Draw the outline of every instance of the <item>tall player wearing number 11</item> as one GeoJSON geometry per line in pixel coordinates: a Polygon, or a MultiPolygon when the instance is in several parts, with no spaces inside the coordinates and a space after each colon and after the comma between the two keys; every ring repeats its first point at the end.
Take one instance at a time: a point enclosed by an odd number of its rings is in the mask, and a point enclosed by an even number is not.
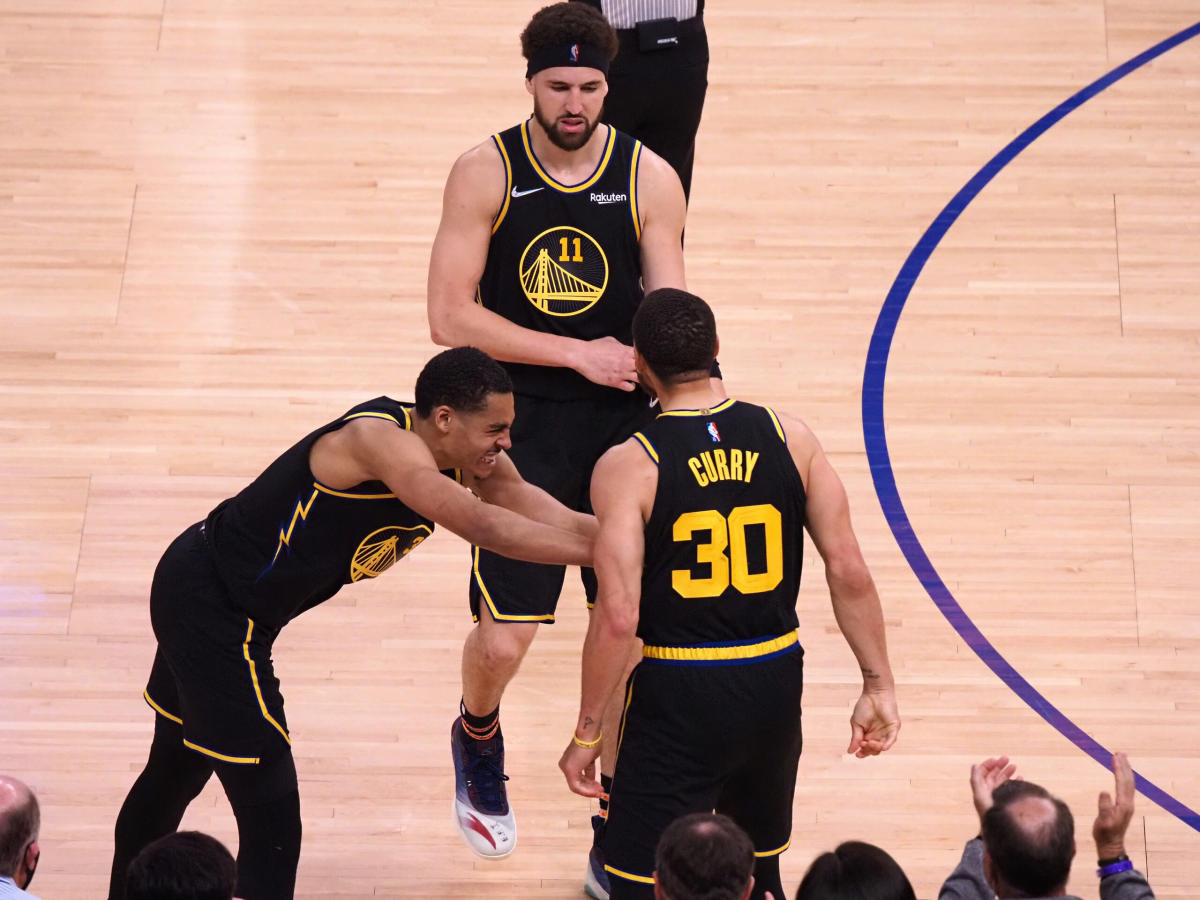
{"type": "MultiPolygon", "coordinates": [[[[598,457],[654,417],[644,394],[637,391],[630,332],[632,316],[647,289],[685,286],[681,238],[686,212],[682,186],[670,165],[634,140],[601,122],[608,64],[618,50],[617,36],[597,8],[563,1],[535,12],[521,36],[527,90],[533,97],[533,116],[464,153],[455,163],[445,186],[442,217],[430,256],[428,309],[431,337],[439,345],[475,345],[503,363],[512,378],[517,416],[510,454],[522,477],[574,510],[586,510],[590,473],[598,457]]],[[[553,623],[566,568],[513,561],[481,548],[473,553],[469,600],[477,624],[463,648],[461,714],[452,725],[451,748],[456,774],[455,821],[468,847],[488,858],[510,854],[517,843],[516,816],[509,803],[499,705],[540,625],[553,623]]],[[[588,569],[582,576],[590,604],[595,582],[588,569]]],[[[596,861],[593,853],[588,870],[598,879],[596,861]]]]}
{"type": "Polygon", "coordinates": [[[573,792],[595,797],[594,763],[602,743],[620,741],[603,844],[613,900],[652,899],[655,846],[663,829],[681,815],[715,810],[733,818],[754,841],[757,860],[752,898],[783,897],[778,859],[790,840],[792,803],[801,744],[802,650],[798,642],[796,605],[806,527],[823,559],[835,617],[860,666],[864,686],[852,713],[849,752],[864,758],[892,747],[900,726],[879,598],[851,527],[846,493],[813,434],[801,422],[767,408],[726,399],[709,384],[708,371],[718,345],[712,312],[702,299],[671,288],[647,294],[633,321],[635,360],[641,384],[657,394],[663,411],[656,420],[602,457],[592,474],[591,495],[600,530],[594,556],[599,589],[583,651],[581,705],[575,733],[559,763],[573,792]],[[623,722],[603,721],[605,702],[619,682],[635,631],[644,642],[642,660],[628,680],[623,722]]]}

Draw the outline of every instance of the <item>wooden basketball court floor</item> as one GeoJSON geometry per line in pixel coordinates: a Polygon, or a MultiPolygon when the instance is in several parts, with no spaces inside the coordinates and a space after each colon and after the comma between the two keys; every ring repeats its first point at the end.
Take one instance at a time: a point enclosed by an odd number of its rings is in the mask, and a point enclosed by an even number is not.
{"type": "MultiPolygon", "coordinates": [[[[887,847],[929,899],[976,828],[966,782],[971,762],[1005,753],[1074,808],[1079,844],[1071,891],[1095,897],[1090,820],[1110,776],[1079,745],[1125,750],[1164,803],[1140,795],[1128,849],[1163,899],[1200,895],[1200,832],[1181,810],[1200,809],[1200,622],[1195,593],[1200,543],[1200,40],[1187,40],[1093,96],[1000,167],[926,256],[889,342],[870,344],[878,315],[908,255],[956,192],[1039,117],[1123,62],[1196,23],[1189,0],[946,0],[714,3],[707,13],[713,57],[687,233],[688,284],[716,306],[730,393],[800,414],[823,439],[851,494],[856,526],[883,596],[904,724],[898,745],[879,760],[843,757],[857,668],[833,624],[818,560],[811,552],[800,603],[807,664],[806,731],[785,880],[792,890],[812,856],[852,837],[887,847]],[[889,528],[871,473],[894,484],[927,565],[918,576],[889,528]],[[884,423],[863,438],[864,371],[883,389],[884,423]],[[1002,682],[963,635],[972,623],[989,642],[983,654],[1015,672],[1002,682]],[[957,632],[925,588],[960,605],[957,632]],[[1028,706],[1029,686],[1076,742],[1028,706]]],[[[279,0],[0,0],[0,661],[0,769],[32,783],[43,801],[42,865],[33,887],[44,898],[96,898],[105,888],[114,816],[148,748],[152,715],[139,696],[154,648],[145,604],[153,566],[167,542],[302,434],[358,401],[385,392],[404,399],[431,346],[424,319],[426,265],[445,176],[456,154],[529,113],[516,35],[537,4],[279,0]]],[[[458,701],[468,551],[442,533],[378,581],[354,586],[286,628],[276,647],[300,776],[305,831],[299,897],[579,898],[591,809],[566,789],[555,765],[573,722],[585,611],[572,576],[555,625],[544,629],[502,705],[520,848],[500,864],[476,860],[453,831],[447,733],[458,701]]],[[[214,783],[184,819],[236,846],[232,815],[214,783]]]]}

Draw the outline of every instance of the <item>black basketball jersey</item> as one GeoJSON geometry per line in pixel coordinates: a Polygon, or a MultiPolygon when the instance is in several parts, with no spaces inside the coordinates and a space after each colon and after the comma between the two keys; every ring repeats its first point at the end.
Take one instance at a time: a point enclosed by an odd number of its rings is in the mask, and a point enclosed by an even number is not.
{"type": "Polygon", "coordinates": [[[316,429],[281,455],[241,492],[218,505],[205,520],[205,534],[217,569],[240,609],[261,625],[277,630],[297,615],[334,595],[345,584],[379,575],[433,533],[434,523],[408,508],[381,482],[369,481],[345,490],[335,490],[315,480],[308,461],[316,439],[359,417],[374,417],[393,422],[400,428],[411,430],[411,405],[382,397],[356,406],[336,420],[316,429]]]}
{"type": "Polygon", "coordinates": [[[650,657],[652,647],[705,647],[704,651],[674,655],[679,661],[733,661],[747,645],[791,633],[791,647],[798,622],[795,607],[801,576],[806,499],[803,484],[786,444],[785,434],[773,410],[728,399],[710,410],[667,411],[634,436],[658,467],[658,483],[651,516],[646,526],[639,632],[650,657]]]}
{"type": "MultiPolygon", "coordinates": [[[[478,287],[478,302],[516,324],[529,329],[585,340],[611,336],[631,345],[631,319],[642,298],[637,175],[642,144],[608,126],[603,153],[594,173],[578,185],[565,185],[551,178],[534,154],[527,121],[492,137],[507,170],[504,200],[494,222],[485,269],[478,287]]],[[[594,384],[572,369],[505,363],[518,393],[561,399],[591,397],[616,390],[594,384]]]]}

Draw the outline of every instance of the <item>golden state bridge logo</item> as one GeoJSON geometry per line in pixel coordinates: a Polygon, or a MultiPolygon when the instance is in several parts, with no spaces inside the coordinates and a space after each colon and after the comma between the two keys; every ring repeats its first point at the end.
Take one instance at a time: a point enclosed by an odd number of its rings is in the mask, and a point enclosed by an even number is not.
{"type": "Polygon", "coordinates": [[[389,526],[378,529],[365,537],[359,545],[351,561],[351,581],[356,582],[365,578],[374,578],[381,574],[425,540],[431,532],[426,525],[411,527],[389,526]]]}
{"type": "Polygon", "coordinates": [[[569,226],[560,226],[546,230],[533,239],[524,251],[520,263],[520,281],[526,297],[541,312],[556,316],[572,316],[584,312],[598,301],[606,288],[609,270],[607,260],[599,244],[587,233],[569,226]]]}

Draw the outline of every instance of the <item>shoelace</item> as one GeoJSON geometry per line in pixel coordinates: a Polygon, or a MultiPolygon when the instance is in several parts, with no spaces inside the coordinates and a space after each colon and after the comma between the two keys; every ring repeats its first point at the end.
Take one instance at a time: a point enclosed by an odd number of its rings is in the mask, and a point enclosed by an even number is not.
{"type": "Polygon", "coordinates": [[[478,755],[471,754],[465,768],[465,778],[468,786],[474,788],[482,801],[484,810],[500,810],[505,806],[504,790],[502,785],[510,779],[494,760],[491,752],[478,755]]]}

